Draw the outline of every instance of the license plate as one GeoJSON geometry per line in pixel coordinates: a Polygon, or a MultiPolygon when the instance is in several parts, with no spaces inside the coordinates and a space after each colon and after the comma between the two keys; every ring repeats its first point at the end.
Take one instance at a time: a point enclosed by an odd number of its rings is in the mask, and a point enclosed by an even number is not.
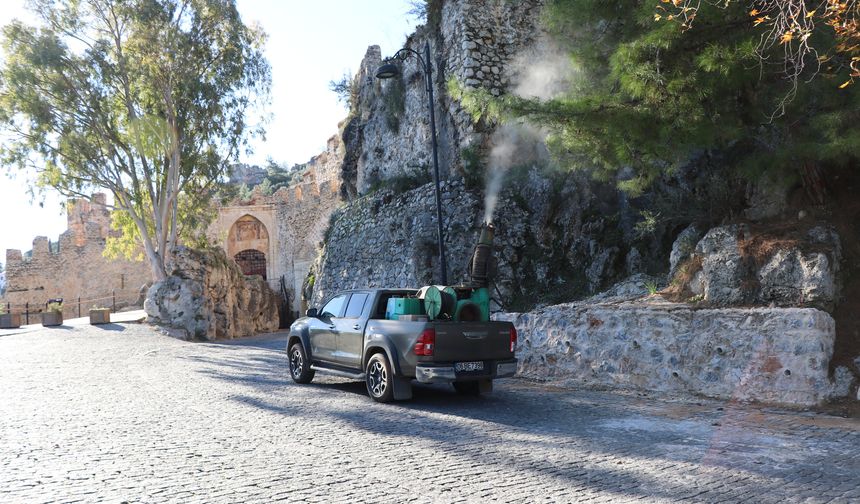
{"type": "Polygon", "coordinates": [[[458,362],[454,364],[455,371],[459,372],[482,371],[484,370],[484,361],[475,361],[473,362],[458,362]]]}

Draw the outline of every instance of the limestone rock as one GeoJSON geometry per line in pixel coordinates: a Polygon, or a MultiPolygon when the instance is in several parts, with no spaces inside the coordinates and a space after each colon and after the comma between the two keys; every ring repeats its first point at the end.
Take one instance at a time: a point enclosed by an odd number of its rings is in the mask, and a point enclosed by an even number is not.
{"type": "Polygon", "coordinates": [[[639,273],[642,267],[642,256],[637,247],[632,247],[627,254],[625,261],[625,266],[627,275],[633,275],[639,273]]]}
{"type": "Polygon", "coordinates": [[[795,305],[793,306],[812,305],[831,309],[837,300],[836,274],[839,264],[832,264],[825,253],[804,253],[797,249],[788,251],[777,251],[758,273],[760,288],[759,296],[762,302],[771,302],[782,306],[795,305]]]}
{"type": "Polygon", "coordinates": [[[806,234],[806,242],[792,249],[777,251],[759,271],[758,278],[760,285],[759,299],[763,302],[774,303],[781,306],[798,305],[814,306],[829,310],[839,301],[839,277],[841,257],[841,244],[839,236],[832,227],[818,226],[809,230],[806,234]]]}
{"type": "Polygon", "coordinates": [[[599,302],[613,302],[633,300],[649,295],[649,285],[660,286],[660,279],[644,274],[640,273],[631,276],[615,284],[605,291],[588,298],[588,302],[592,303],[599,302]]]}
{"type": "Polygon", "coordinates": [[[618,255],[619,251],[618,247],[608,247],[600,250],[586,271],[586,276],[588,283],[590,292],[596,292],[608,277],[612,275],[613,271],[613,264],[618,255]]]}
{"type": "Polygon", "coordinates": [[[747,228],[743,225],[730,225],[711,229],[696,246],[695,253],[702,257],[702,275],[701,279],[702,291],[707,301],[717,305],[726,305],[743,303],[747,297],[743,284],[748,275],[748,268],[741,254],[739,242],[747,233],[747,228]]]}
{"type": "Polygon", "coordinates": [[[855,377],[849,368],[842,366],[838,366],[834,372],[834,378],[832,388],[831,397],[838,398],[842,398],[850,396],[855,377]]]}
{"type": "Polygon", "coordinates": [[[702,234],[695,224],[691,224],[679,234],[673,243],[670,255],[670,263],[669,280],[673,279],[681,262],[689,258],[695,250],[697,244],[702,234]]]}
{"type": "Polygon", "coordinates": [[[696,244],[695,253],[701,260],[702,270],[694,274],[687,287],[695,294],[702,294],[705,300],[716,305],[734,305],[748,303],[778,306],[809,306],[831,311],[839,299],[841,248],[839,236],[833,228],[822,226],[812,228],[805,234],[773,237],[765,234],[753,236],[745,224],[713,228],[696,244]],[[741,250],[741,243],[745,244],[746,250],[741,250]]]}
{"type": "Polygon", "coordinates": [[[149,290],[144,305],[148,322],[180,329],[188,340],[210,340],[242,337],[275,330],[279,327],[278,297],[260,276],[245,277],[236,264],[219,249],[201,251],[179,246],[169,267],[170,276],[167,280],[155,283],[149,290]]]}

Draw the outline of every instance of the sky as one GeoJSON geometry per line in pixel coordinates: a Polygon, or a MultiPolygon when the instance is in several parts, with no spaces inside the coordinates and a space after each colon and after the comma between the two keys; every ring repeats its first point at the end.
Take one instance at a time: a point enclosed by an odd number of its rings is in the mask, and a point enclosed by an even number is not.
{"type": "MultiPolygon", "coordinates": [[[[267,128],[266,140],[256,142],[253,155],[241,157],[240,161],[253,164],[262,164],[269,157],[289,165],[305,162],[324,150],[328,138],[337,133],[337,123],[346,116],[346,111],[328,87],[331,80],[338,80],[346,73],[356,71],[369,45],[380,45],[383,55],[391,55],[403,45],[407,35],[413,31],[416,21],[406,13],[411,9],[409,0],[236,0],[245,23],[259,22],[268,35],[266,54],[272,67],[272,118],[267,128]]],[[[54,241],[66,228],[66,218],[60,207],[61,196],[50,192],[32,199],[28,192],[27,178],[19,174],[12,179],[7,178],[8,169],[0,166],[0,262],[5,263],[5,249],[30,250],[34,236],[47,236],[54,241]]],[[[25,10],[26,0],[2,0],[3,8],[0,12],[0,26],[16,18],[31,22],[32,16],[25,10]]]]}

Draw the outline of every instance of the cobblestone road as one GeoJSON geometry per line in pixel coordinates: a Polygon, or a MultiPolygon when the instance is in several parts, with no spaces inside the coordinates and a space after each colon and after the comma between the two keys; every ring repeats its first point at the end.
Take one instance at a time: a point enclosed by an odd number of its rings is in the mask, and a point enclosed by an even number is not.
{"type": "Polygon", "coordinates": [[[860,421],[810,413],[787,412],[712,401],[688,404],[597,392],[563,391],[511,380],[498,384],[494,396],[462,399],[445,387],[417,387],[413,402],[378,406],[364,394],[363,384],[318,376],[313,385],[297,386],[286,378],[282,337],[265,337],[227,344],[192,344],[170,339],[142,325],[113,325],[106,328],[71,327],[0,337],[0,502],[94,501],[124,502],[488,502],[860,502],[860,421]]]}

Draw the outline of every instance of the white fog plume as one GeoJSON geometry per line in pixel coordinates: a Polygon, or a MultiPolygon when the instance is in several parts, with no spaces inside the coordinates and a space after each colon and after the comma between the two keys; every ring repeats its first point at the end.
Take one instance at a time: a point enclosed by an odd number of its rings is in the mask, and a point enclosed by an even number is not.
{"type": "MultiPolygon", "coordinates": [[[[545,100],[555,98],[570,88],[570,84],[576,73],[569,56],[548,38],[544,37],[514,58],[508,68],[512,79],[511,89],[513,94],[523,98],[534,98],[545,100]]],[[[491,222],[505,178],[511,167],[525,166],[547,160],[548,156],[545,143],[546,133],[540,129],[527,123],[509,123],[498,127],[491,138],[491,146],[485,193],[485,207],[484,222],[491,222]]]]}
{"type": "Polygon", "coordinates": [[[547,37],[543,36],[532,46],[516,55],[509,66],[512,76],[512,93],[523,98],[535,98],[543,100],[553,99],[570,89],[570,85],[577,73],[568,53],[547,37]]]}
{"type": "Polygon", "coordinates": [[[547,153],[544,141],[546,134],[542,131],[528,124],[511,123],[500,126],[493,135],[492,139],[493,145],[490,152],[486,178],[484,223],[491,223],[498,201],[498,197],[501,190],[506,176],[512,167],[524,167],[547,159],[547,153]]]}

